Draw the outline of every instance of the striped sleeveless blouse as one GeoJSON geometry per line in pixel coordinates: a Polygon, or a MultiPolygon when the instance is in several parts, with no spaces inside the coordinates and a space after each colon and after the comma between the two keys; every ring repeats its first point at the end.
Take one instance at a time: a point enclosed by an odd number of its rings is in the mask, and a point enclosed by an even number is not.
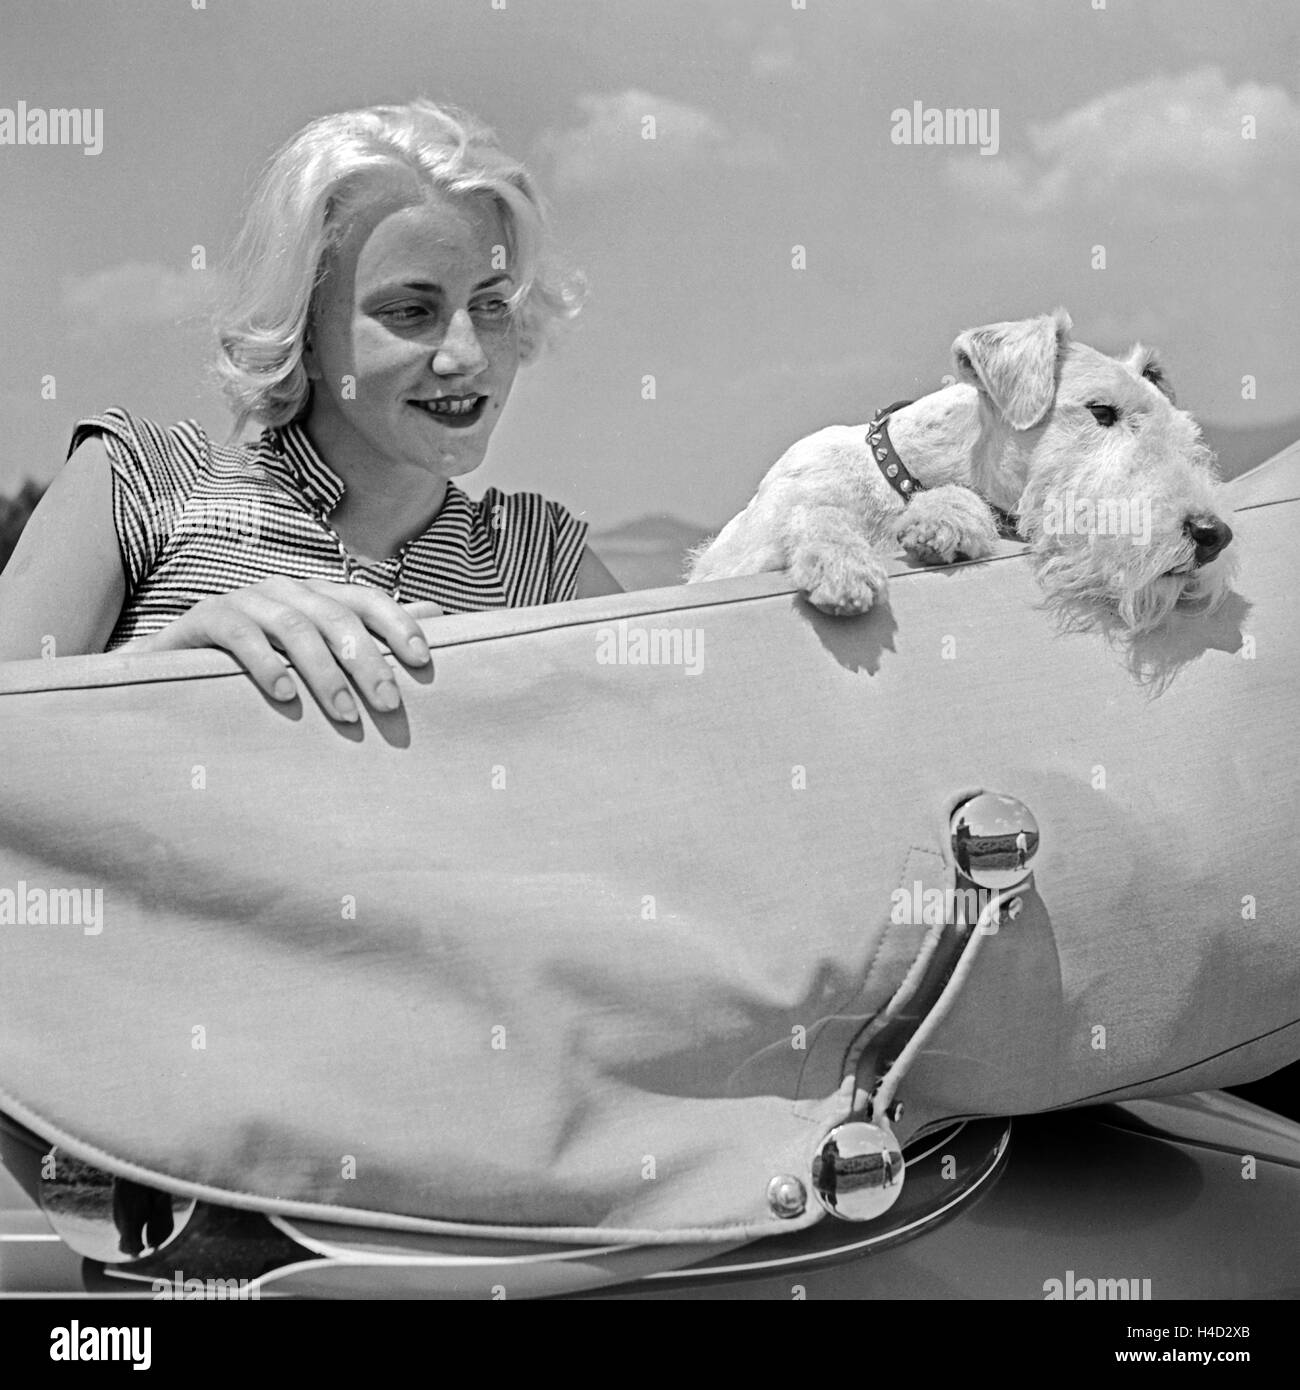
{"type": "Polygon", "coordinates": [[[532,493],[505,494],[491,488],[476,502],[449,481],[444,503],[428,528],[393,557],[373,562],[350,554],[327,520],[346,490],[341,479],[322,461],[300,424],[265,430],[260,439],[228,446],[215,444],[194,420],[163,427],[115,408],[77,423],[68,453],[88,437],[100,436],[112,463],[113,516],[126,579],[126,601],[105,650],[160,630],[203,598],[250,585],[273,576],[358,583],[384,590],[400,602],[432,600],[449,613],[559,602],[573,597],[588,527],[562,506],[532,493]]]}

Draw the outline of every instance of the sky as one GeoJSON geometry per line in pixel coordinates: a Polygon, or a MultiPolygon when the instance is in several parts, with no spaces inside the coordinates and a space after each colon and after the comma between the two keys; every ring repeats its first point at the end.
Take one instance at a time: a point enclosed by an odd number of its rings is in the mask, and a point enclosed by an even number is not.
{"type": "Polygon", "coordinates": [[[102,109],[102,148],[1,144],[0,389],[9,446],[0,457],[0,493],[58,471],[74,421],[115,403],[161,422],[193,417],[224,439],[231,420],[210,378],[205,309],[253,177],[275,148],[315,115],[423,94],[472,109],[533,169],[555,212],[558,251],[589,278],[588,305],[557,349],[522,371],[486,462],[465,484],[542,491],[602,527],[654,512],[712,526],[741,508],[768,467],[793,440],[825,424],[866,421],[878,406],[941,387],[953,339],[963,328],[1068,307],[1079,339],[1113,352],[1137,339],[1160,346],[1181,403],[1206,423],[1264,427],[1300,415],[1300,236],[1300,9],[1290,0],[225,0],[5,0],[0,16],[0,107],[102,109]],[[922,112],[975,109],[984,119],[982,145],[905,141],[916,103],[922,112]]]}

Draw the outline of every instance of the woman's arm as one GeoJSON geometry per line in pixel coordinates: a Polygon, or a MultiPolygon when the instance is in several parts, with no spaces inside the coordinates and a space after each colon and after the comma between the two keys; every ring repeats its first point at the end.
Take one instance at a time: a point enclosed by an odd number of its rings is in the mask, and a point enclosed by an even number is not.
{"type": "MultiPolygon", "coordinates": [[[[205,598],[159,633],[130,642],[129,651],[158,651],[210,646],[226,649],[239,659],[263,691],[276,700],[292,699],[296,691],[283,662],[286,653],[322,705],[339,719],[356,720],[357,712],[349,691],[349,677],[377,709],[393,709],[401,698],[370,633],[379,634],[403,663],[419,666],[430,658],[415,617],[379,591],[359,586],[276,577],[233,593],[205,598]]],[[[102,441],[91,437],[76,450],[35,509],[0,580],[0,661],[102,652],[123,606],[125,579],[112,515],[111,462],[102,441]]],[[[621,592],[621,586],[588,548],[578,568],[577,598],[621,592]]]]}
{"type": "MultiPolygon", "coordinates": [[[[360,586],[274,577],[240,590],[203,599],[160,632],[131,641],[123,651],[161,651],[210,646],[227,650],[242,663],[262,690],[276,700],[294,699],[297,689],[285,666],[285,654],[321,704],[335,717],[350,722],[358,718],[352,683],[377,710],[395,709],[401,699],[390,669],[370,634],[381,636],[396,657],[409,666],[425,666],[431,657],[416,618],[438,611],[431,603],[404,609],[383,592],[360,586]]],[[[100,438],[89,438],[75,451],[37,505],[0,580],[0,662],[102,652],[120,615],[127,586],[112,514],[112,463],[100,438]]]]}
{"type": "Polygon", "coordinates": [[[29,519],[0,580],[0,661],[102,652],[120,613],[125,593],[125,579],[113,521],[111,462],[100,438],[89,438],[76,450],[48,488],[29,519]]]}
{"type": "Polygon", "coordinates": [[[621,585],[588,547],[584,551],[577,573],[575,595],[578,599],[623,592],[621,585]]]}

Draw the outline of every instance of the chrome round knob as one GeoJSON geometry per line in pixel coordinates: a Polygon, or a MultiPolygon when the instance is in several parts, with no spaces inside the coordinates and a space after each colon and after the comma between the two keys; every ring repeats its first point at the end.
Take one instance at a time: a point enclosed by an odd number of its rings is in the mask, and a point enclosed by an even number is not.
{"type": "Polygon", "coordinates": [[[973,797],[955,809],[950,822],[952,852],[961,873],[979,887],[997,891],[1015,888],[1029,877],[1040,840],[1038,824],[1029,809],[1017,798],[986,792],[973,797]]]}
{"type": "Polygon", "coordinates": [[[175,1241],[196,1207],[194,1199],[173,1195],[106,1173],[53,1146],[41,1159],[40,1205],[51,1227],[75,1253],[106,1264],[123,1264],[156,1252],[175,1241]]]}
{"type": "Polygon", "coordinates": [[[887,1122],[850,1121],[836,1127],[827,1135],[813,1160],[812,1183],[819,1201],[830,1214],[848,1221],[868,1221],[880,1216],[894,1204],[902,1190],[905,1166],[901,1147],[887,1122]]]}

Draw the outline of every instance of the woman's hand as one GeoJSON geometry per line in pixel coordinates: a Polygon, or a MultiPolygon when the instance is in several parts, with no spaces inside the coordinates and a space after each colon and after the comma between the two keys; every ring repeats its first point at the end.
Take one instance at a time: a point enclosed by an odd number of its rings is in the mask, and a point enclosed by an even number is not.
{"type": "Polygon", "coordinates": [[[381,591],[359,585],[276,576],[244,588],[201,600],[161,632],[129,642],[118,650],[136,652],[216,647],[234,654],[265,694],[278,701],[293,700],[298,690],[279,652],[289,659],[322,707],[339,721],[356,722],[360,714],[349,685],[354,685],[376,711],[392,711],[401,703],[391,670],[371,634],[383,639],[397,659],[414,668],[430,662],[430,653],[416,618],[438,615],[442,610],[430,602],[403,606],[381,591]]]}

